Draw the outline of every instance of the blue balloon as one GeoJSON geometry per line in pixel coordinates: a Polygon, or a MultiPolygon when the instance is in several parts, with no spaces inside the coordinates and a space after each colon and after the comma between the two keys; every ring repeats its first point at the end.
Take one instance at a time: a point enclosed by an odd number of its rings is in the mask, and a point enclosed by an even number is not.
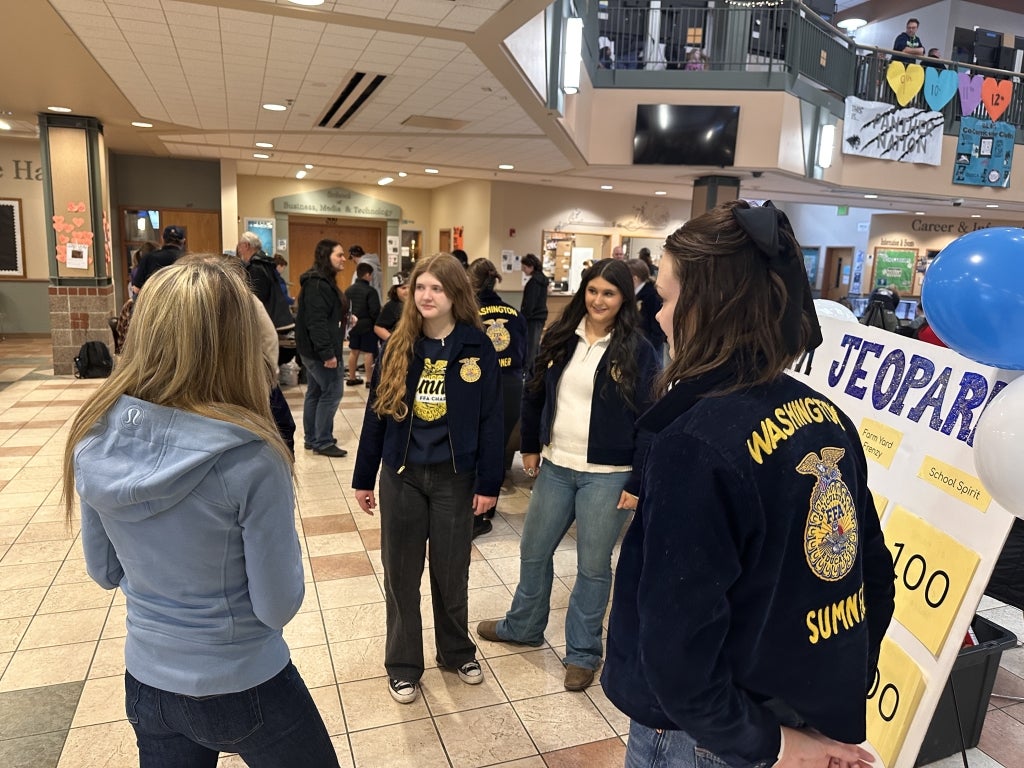
{"type": "Polygon", "coordinates": [[[981,230],[967,234],[947,245],[938,255],[926,273],[922,289],[922,302],[929,324],[942,341],[964,356],[993,367],[1016,370],[1024,369],[1024,228],[1001,227],[981,230]]]}

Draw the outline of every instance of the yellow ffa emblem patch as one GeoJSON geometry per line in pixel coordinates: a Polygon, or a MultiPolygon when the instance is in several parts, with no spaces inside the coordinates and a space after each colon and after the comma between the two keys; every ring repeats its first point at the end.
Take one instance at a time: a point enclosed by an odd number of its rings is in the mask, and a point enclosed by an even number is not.
{"type": "Polygon", "coordinates": [[[501,352],[509,347],[511,340],[511,334],[505,326],[507,320],[501,319],[487,321],[486,326],[486,334],[494,346],[497,352],[501,352]]]}
{"type": "Polygon", "coordinates": [[[473,383],[477,381],[481,378],[482,372],[480,367],[477,362],[480,359],[477,357],[464,358],[459,361],[462,365],[460,371],[460,375],[463,380],[468,383],[473,383]]]}
{"type": "Polygon", "coordinates": [[[435,362],[427,358],[414,396],[413,411],[415,415],[423,421],[432,422],[441,418],[446,415],[447,408],[445,390],[445,373],[447,365],[447,360],[439,360],[435,362]]]}
{"type": "Polygon", "coordinates": [[[609,374],[613,381],[617,383],[621,383],[621,378],[622,376],[620,368],[615,363],[611,363],[609,370],[609,374]]]}
{"type": "Polygon", "coordinates": [[[832,582],[841,580],[849,573],[855,563],[858,547],[858,532],[855,505],[849,490],[842,480],[838,463],[846,453],[844,448],[822,448],[820,458],[813,452],[806,455],[796,468],[798,472],[818,477],[810,498],[810,507],[805,531],[804,544],[807,563],[814,574],[823,580],[832,582]]]}

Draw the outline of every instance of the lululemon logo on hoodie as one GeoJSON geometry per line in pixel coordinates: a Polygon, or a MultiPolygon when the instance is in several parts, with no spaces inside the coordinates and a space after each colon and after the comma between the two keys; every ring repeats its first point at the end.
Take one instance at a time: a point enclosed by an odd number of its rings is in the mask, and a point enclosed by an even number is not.
{"type": "Polygon", "coordinates": [[[125,428],[132,429],[136,429],[140,427],[144,419],[144,410],[137,406],[130,406],[123,411],[121,420],[125,428]]]}

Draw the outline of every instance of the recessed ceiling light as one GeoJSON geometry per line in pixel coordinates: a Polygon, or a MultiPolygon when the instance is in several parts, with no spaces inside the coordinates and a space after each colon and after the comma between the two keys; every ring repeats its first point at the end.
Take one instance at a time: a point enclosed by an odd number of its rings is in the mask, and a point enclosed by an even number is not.
{"type": "Polygon", "coordinates": [[[304,170],[300,170],[295,174],[295,178],[300,179],[302,179],[306,177],[307,173],[308,172],[304,170]]]}
{"type": "Polygon", "coordinates": [[[600,189],[605,190],[612,190],[614,187],[611,185],[601,185],[600,189]]]}
{"type": "Polygon", "coordinates": [[[310,170],[311,170],[315,167],[314,166],[313,164],[308,164],[308,163],[304,165],[305,169],[310,170]]]}
{"type": "Polygon", "coordinates": [[[662,196],[667,195],[667,191],[659,190],[654,192],[655,195],[662,196]]]}
{"type": "Polygon", "coordinates": [[[324,4],[325,0],[289,0],[294,4],[304,6],[318,6],[324,4]]]}
{"type": "Polygon", "coordinates": [[[839,28],[851,33],[863,27],[867,24],[866,20],[858,18],[849,18],[836,23],[839,28]]]}
{"type": "Polygon", "coordinates": [[[257,159],[269,159],[271,155],[264,153],[253,153],[253,157],[257,159]]]}
{"type": "Polygon", "coordinates": [[[259,148],[273,148],[274,144],[267,142],[255,142],[255,146],[259,148]]]}
{"type": "Polygon", "coordinates": [[[438,169],[430,168],[426,168],[425,167],[424,172],[428,174],[439,174],[439,170],[438,169]]]}
{"type": "Polygon", "coordinates": [[[864,194],[864,198],[867,199],[877,199],[879,195],[875,194],[864,194]]]}
{"type": "Polygon", "coordinates": [[[263,109],[270,111],[284,111],[288,108],[284,105],[272,103],[266,103],[262,105],[263,109]]]}
{"type": "Polygon", "coordinates": [[[11,131],[12,127],[6,120],[0,119],[0,130],[11,131]]]}
{"type": "Polygon", "coordinates": [[[915,215],[925,215],[925,212],[923,211],[914,211],[915,215]]]}
{"type": "Polygon", "coordinates": [[[394,181],[394,177],[386,176],[378,179],[377,184],[380,186],[385,186],[392,183],[394,181]]]}
{"type": "Polygon", "coordinates": [[[60,113],[68,113],[73,112],[71,108],[60,106],[49,106],[46,108],[50,111],[60,113]]]}
{"type": "Polygon", "coordinates": [[[140,128],[152,128],[153,124],[148,122],[142,121],[133,121],[131,124],[132,126],[140,128]]]}
{"type": "Polygon", "coordinates": [[[997,204],[986,204],[985,208],[995,209],[993,208],[997,208],[1000,206],[997,204]]]}
{"type": "Polygon", "coordinates": [[[514,165],[510,164],[499,164],[497,169],[504,170],[512,170],[514,169],[514,165]]]}
{"type": "Polygon", "coordinates": [[[971,214],[971,218],[979,218],[982,216],[979,214],[971,214]]]}
{"type": "Polygon", "coordinates": [[[405,178],[409,175],[405,172],[401,171],[397,173],[397,174],[399,178],[405,178]]]}

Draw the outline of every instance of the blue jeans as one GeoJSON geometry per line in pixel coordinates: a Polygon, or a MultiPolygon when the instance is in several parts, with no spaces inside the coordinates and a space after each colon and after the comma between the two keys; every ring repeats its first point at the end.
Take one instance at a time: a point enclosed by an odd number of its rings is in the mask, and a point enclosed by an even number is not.
{"type": "Polygon", "coordinates": [[[566,469],[545,460],[534,486],[520,545],[520,580],[510,609],[495,631],[502,638],[535,645],[542,644],[548,619],[553,575],[553,553],[575,519],[577,526],[577,575],[570,599],[566,621],[566,663],[596,670],[603,656],[602,625],[609,598],[612,578],[611,552],[630,512],[616,507],[630,472],[594,473],[566,469]]]}
{"type": "Polygon", "coordinates": [[[624,768],[728,768],[727,764],[716,755],[700,747],[684,730],[655,730],[631,720],[624,768]]]}
{"type": "Polygon", "coordinates": [[[337,443],[333,433],[334,417],[343,394],[344,380],[344,369],[339,360],[339,366],[333,369],[325,368],[323,361],[302,355],[302,361],[307,373],[307,386],[303,409],[304,442],[317,451],[337,443]]]}
{"type": "Polygon", "coordinates": [[[296,668],[290,663],[272,679],[246,691],[211,696],[193,697],[164,691],[141,683],[129,673],[125,672],[126,714],[136,733],[141,768],[216,768],[219,752],[237,753],[251,768],[288,768],[293,765],[308,768],[338,768],[337,756],[319,712],[296,668]]]}

